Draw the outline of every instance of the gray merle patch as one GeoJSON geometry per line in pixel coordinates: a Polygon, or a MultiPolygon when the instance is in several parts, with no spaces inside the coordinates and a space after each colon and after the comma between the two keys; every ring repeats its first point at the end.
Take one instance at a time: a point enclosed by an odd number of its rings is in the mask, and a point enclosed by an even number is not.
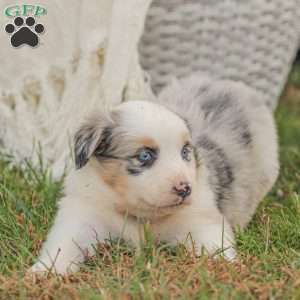
{"type": "Polygon", "coordinates": [[[250,131],[249,124],[248,120],[246,119],[245,114],[242,109],[239,103],[231,98],[230,94],[225,94],[220,96],[220,99],[209,99],[209,101],[203,103],[201,107],[204,113],[204,118],[207,119],[209,118],[209,122],[213,124],[219,124],[220,127],[223,124],[228,126],[230,130],[234,132],[238,140],[239,144],[243,145],[247,145],[251,144],[252,140],[252,135],[250,131]]]}
{"type": "Polygon", "coordinates": [[[205,135],[203,135],[198,138],[197,145],[200,149],[202,155],[207,163],[207,167],[210,173],[209,180],[216,194],[216,199],[218,207],[222,212],[222,202],[227,199],[229,199],[231,194],[232,184],[234,181],[234,173],[233,168],[228,158],[222,148],[215,142],[205,135]]]}

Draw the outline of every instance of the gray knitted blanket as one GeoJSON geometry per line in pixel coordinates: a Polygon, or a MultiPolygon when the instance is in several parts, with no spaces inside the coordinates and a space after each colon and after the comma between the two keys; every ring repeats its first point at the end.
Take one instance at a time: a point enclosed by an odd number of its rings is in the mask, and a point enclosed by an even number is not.
{"type": "Polygon", "coordinates": [[[178,0],[154,0],[146,21],[145,31],[140,44],[141,64],[151,75],[153,88],[157,93],[174,75],[181,77],[196,71],[200,71],[213,77],[241,80],[250,86],[262,92],[270,105],[274,108],[284,85],[299,43],[300,31],[300,0],[178,0]]]}

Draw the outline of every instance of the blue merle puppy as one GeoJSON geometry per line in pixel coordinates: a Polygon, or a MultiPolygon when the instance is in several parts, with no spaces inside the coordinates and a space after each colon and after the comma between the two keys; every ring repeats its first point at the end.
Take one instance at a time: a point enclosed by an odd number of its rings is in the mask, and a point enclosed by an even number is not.
{"type": "Polygon", "coordinates": [[[185,242],[199,254],[204,250],[209,254],[221,253],[230,260],[235,257],[233,228],[237,227],[244,228],[251,219],[257,206],[275,182],[278,174],[277,137],[272,114],[259,95],[241,83],[222,80],[210,80],[197,75],[184,79],[175,81],[163,91],[155,101],[131,101],[123,103],[109,112],[93,113],[80,127],[75,137],[74,146],[76,168],[66,177],[64,194],[54,224],[44,245],[39,260],[30,270],[37,272],[44,272],[49,270],[61,273],[76,271],[86,256],[94,253],[93,244],[99,241],[103,242],[110,237],[122,237],[138,246],[142,238],[140,225],[147,220],[155,237],[170,243],[185,242]]]}

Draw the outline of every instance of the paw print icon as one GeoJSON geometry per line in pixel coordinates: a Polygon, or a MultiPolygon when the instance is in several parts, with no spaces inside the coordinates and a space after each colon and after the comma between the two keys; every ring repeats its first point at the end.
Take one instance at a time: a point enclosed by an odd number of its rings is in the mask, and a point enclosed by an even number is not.
{"type": "Polygon", "coordinates": [[[39,43],[39,35],[43,33],[44,33],[45,30],[44,25],[40,24],[41,23],[36,24],[36,20],[32,17],[28,17],[25,19],[21,17],[16,17],[13,23],[6,24],[5,31],[12,36],[10,37],[11,45],[16,48],[22,45],[27,45],[32,47],[36,47],[39,43]]]}

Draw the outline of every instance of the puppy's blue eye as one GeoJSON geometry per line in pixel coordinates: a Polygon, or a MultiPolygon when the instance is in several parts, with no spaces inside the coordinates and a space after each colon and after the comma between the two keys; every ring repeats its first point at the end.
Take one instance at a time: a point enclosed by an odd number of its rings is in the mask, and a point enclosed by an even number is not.
{"type": "Polygon", "coordinates": [[[152,150],[144,149],[146,150],[142,150],[137,156],[138,161],[146,165],[147,164],[149,164],[153,162],[155,158],[155,155],[153,151],[152,150]]]}
{"type": "Polygon", "coordinates": [[[191,161],[191,157],[192,149],[190,145],[188,144],[186,144],[182,149],[181,154],[182,158],[187,161],[191,161]]]}

